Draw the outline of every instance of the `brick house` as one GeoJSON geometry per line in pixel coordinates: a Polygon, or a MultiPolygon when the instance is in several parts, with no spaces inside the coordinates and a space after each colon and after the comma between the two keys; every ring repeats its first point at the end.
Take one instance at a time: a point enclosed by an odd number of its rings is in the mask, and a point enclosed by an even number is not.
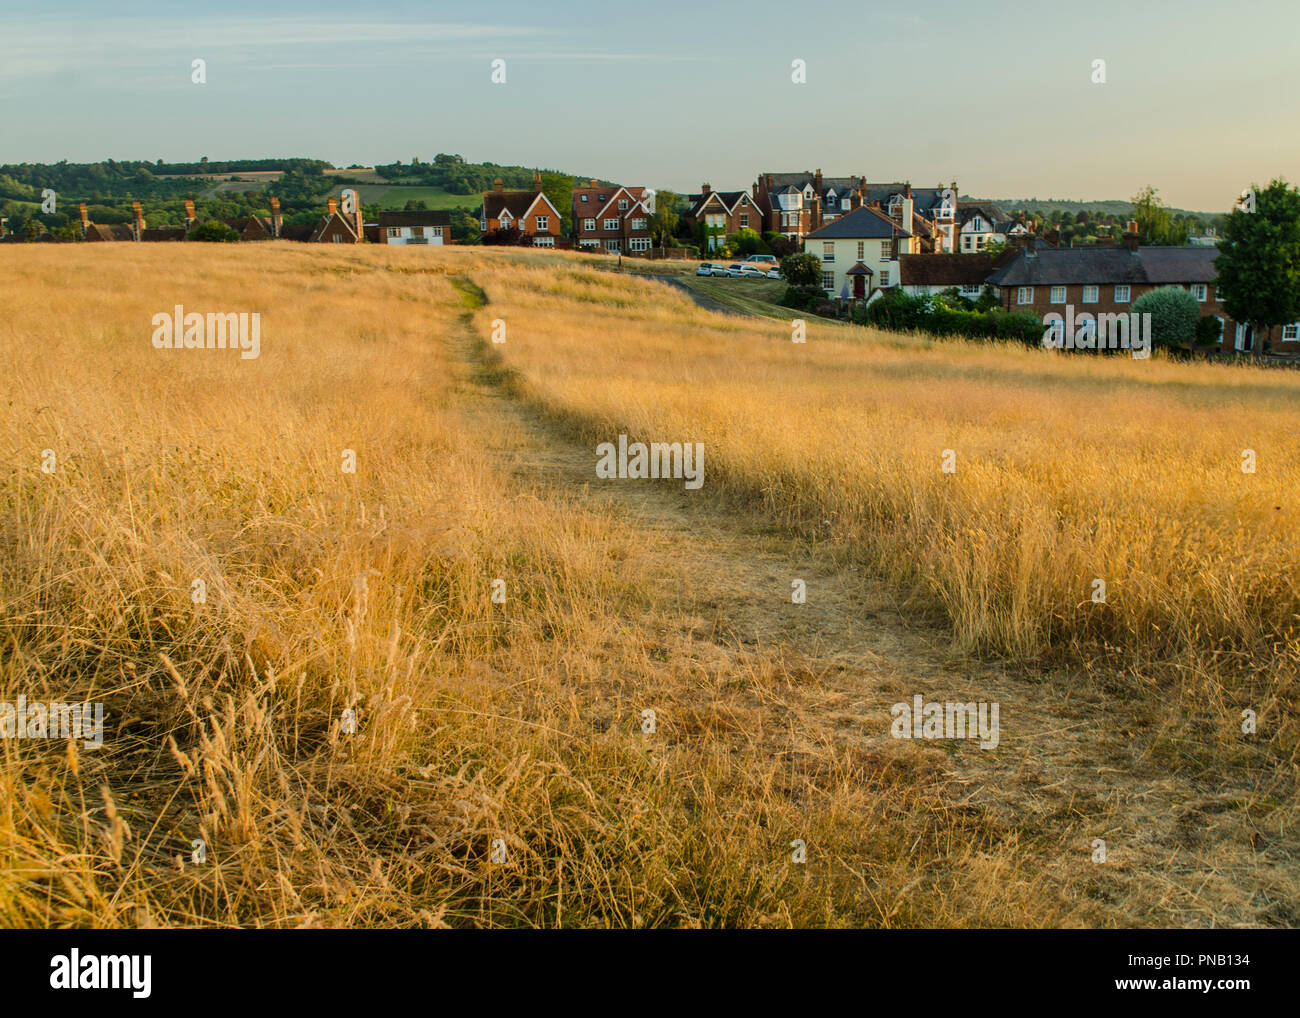
{"type": "Polygon", "coordinates": [[[893,218],[900,218],[903,199],[911,200],[913,221],[907,225],[913,232],[932,239],[931,249],[936,253],[953,253],[957,250],[955,224],[959,208],[957,183],[953,181],[949,187],[914,188],[907,181],[888,183],[865,183],[863,188],[864,204],[877,205],[893,218]]]}
{"type": "Polygon", "coordinates": [[[312,229],[307,238],[308,243],[363,243],[365,238],[360,205],[358,202],[352,213],[343,213],[339,211],[337,199],[330,197],[327,202],[327,212],[312,229]]]}
{"type": "Polygon", "coordinates": [[[483,203],[479,211],[481,236],[500,229],[517,228],[532,238],[533,247],[555,247],[558,240],[563,240],[561,214],[541,189],[540,173],[534,177],[534,189],[526,191],[504,191],[500,177],[495,180],[493,191],[483,193],[483,203]]]}
{"type": "MultiPolygon", "coordinates": [[[[239,233],[241,241],[261,241],[281,238],[283,225],[278,197],[270,197],[271,213],[270,217],[257,215],[222,220],[239,233]]],[[[186,201],[187,217],[187,232],[194,221],[194,210],[192,202],[186,201]]]]}
{"type": "Polygon", "coordinates": [[[955,287],[963,297],[976,301],[982,293],[988,278],[995,270],[1015,257],[1016,252],[1008,250],[996,255],[984,253],[972,254],[952,253],[904,254],[899,257],[899,285],[908,296],[926,296],[939,293],[955,287]]]}
{"type": "Polygon", "coordinates": [[[875,292],[899,285],[899,256],[922,253],[922,238],[902,224],[912,221],[913,212],[908,197],[901,206],[899,219],[890,218],[878,207],[862,206],[814,231],[804,238],[803,250],[819,258],[822,263],[822,288],[834,296],[847,296],[855,300],[870,299],[875,292]]]}
{"type": "Polygon", "coordinates": [[[380,213],[376,225],[366,224],[367,230],[372,235],[374,243],[408,246],[440,246],[452,244],[450,212],[445,210],[409,210],[405,211],[385,211],[380,213]]]}
{"type": "Polygon", "coordinates": [[[639,186],[602,185],[593,179],[588,185],[572,188],[571,213],[574,246],[580,249],[605,251],[611,253],[645,253],[651,248],[650,213],[646,205],[647,189],[639,186]]]}
{"type": "Polygon", "coordinates": [[[1073,305],[1075,314],[1127,314],[1138,297],[1151,290],[1174,284],[1190,291],[1198,301],[1202,316],[1210,315],[1220,320],[1220,352],[1300,354],[1300,323],[1274,327],[1259,335],[1248,324],[1235,322],[1224,311],[1215,285],[1217,249],[1200,246],[1174,247],[1139,246],[1137,234],[1128,233],[1120,246],[1093,246],[1070,248],[1044,248],[1029,237],[1025,246],[989,276],[988,282],[998,289],[1002,307],[1008,311],[1031,312],[1041,319],[1049,313],[1063,314],[1066,306],[1073,305]]]}
{"type": "Polygon", "coordinates": [[[764,215],[750,194],[745,191],[715,192],[708,183],[702,183],[700,194],[688,195],[686,199],[688,207],[682,218],[692,229],[701,224],[705,230],[707,250],[716,250],[731,235],[742,229],[750,229],[761,234],[764,230],[764,215]]]}
{"type": "Polygon", "coordinates": [[[802,239],[830,222],[866,204],[865,195],[866,184],[865,177],[823,177],[822,170],[797,173],[760,173],[753,187],[753,200],[762,218],[762,225],[755,228],[760,232],[775,232],[795,240],[802,239]]]}

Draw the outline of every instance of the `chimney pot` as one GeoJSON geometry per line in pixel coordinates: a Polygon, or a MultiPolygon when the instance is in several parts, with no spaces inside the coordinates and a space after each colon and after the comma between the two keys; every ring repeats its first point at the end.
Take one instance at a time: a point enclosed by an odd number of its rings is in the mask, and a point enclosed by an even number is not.
{"type": "Polygon", "coordinates": [[[503,182],[501,178],[494,178],[494,191],[499,192],[503,191],[503,182]]]}
{"type": "Polygon", "coordinates": [[[331,197],[327,203],[328,213],[331,217],[336,214],[338,205],[335,198],[331,197]]]}

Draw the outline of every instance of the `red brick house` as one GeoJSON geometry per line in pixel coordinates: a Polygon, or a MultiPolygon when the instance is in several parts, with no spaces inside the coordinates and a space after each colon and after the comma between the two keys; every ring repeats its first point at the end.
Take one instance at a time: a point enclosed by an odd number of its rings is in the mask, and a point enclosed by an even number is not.
{"type": "MultiPolygon", "coordinates": [[[[282,230],[282,220],[278,197],[270,197],[271,213],[269,217],[256,215],[223,220],[239,233],[241,241],[259,241],[280,238],[282,230]]],[[[193,202],[186,202],[188,223],[193,223],[193,202]]]]}
{"type": "Polygon", "coordinates": [[[310,243],[350,243],[355,244],[364,242],[364,229],[359,202],[352,213],[343,213],[339,211],[337,199],[330,197],[327,204],[327,213],[314,227],[306,241],[310,243]]]}
{"type": "Polygon", "coordinates": [[[612,253],[645,253],[651,247],[650,212],[646,205],[647,189],[639,186],[602,185],[593,180],[586,186],[573,188],[571,210],[574,246],[581,249],[606,251],[612,253]]]}
{"type": "Polygon", "coordinates": [[[688,207],[683,216],[684,221],[693,228],[703,225],[708,251],[720,247],[727,237],[743,229],[750,229],[761,234],[764,230],[764,215],[748,191],[713,191],[709,183],[702,183],[700,194],[688,195],[686,199],[688,207]]]}
{"type": "Polygon", "coordinates": [[[1151,290],[1174,284],[1190,291],[1198,301],[1202,315],[1219,319],[1221,339],[1218,348],[1223,353],[1257,353],[1300,354],[1300,323],[1275,327],[1257,335],[1250,325],[1233,321],[1224,311],[1217,292],[1214,263],[1218,253],[1216,248],[1139,246],[1137,234],[1128,233],[1121,246],[1093,246],[1055,249],[1037,244],[1031,235],[1013,257],[991,273],[987,281],[999,291],[1002,307],[1009,311],[1034,313],[1040,320],[1051,313],[1063,315],[1067,306],[1072,306],[1074,315],[1128,314],[1137,298],[1151,290]]]}
{"type": "Polygon", "coordinates": [[[479,215],[481,236],[502,229],[517,228],[532,238],[533,247],[556,247],[558,239],[563,247],[562,216],[541,188],[540,173],[535,178],[533,191],[504,191],[500,177],[495,180],[493,191],[483,193],[483,202],[479,215]]]}
{"type": "Polygon", "coordinates": [[[797,173],[761,173],[753,185],[753,200],[761,215],[761,225],[755,228],[760,232],[775,232],[796,240],[800,239],[867,203],[865,177],[823,177],[822,170],[797,173]]]}

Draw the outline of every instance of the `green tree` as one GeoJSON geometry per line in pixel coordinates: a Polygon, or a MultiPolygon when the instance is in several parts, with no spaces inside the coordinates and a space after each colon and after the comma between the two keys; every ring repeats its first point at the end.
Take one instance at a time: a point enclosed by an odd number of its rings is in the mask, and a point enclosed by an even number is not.
{"type": "Polygon", "coordinates": [[[1196,336],[1200,315],[1199,303],[1190,292],[1178,286],[1166,286],[1145,293],[1132,304],[1132,312],[1140,315],[1151,313],[1151,342],[1153,347],[1172,348],[1181,348],[1193,342],[1196,336]]]}
{"type": "Polygon", "coordinates": [[[650,228],[652,239],[655,243],[663,245],[676,235],[680,216],[679,212],[680,198],[677,193],[667,190],[658,190],[655,196],[655,208],[650,218],[650,228]]]}
{"type": "Polygon", "coordinates": [[[757,232],[751,229],[746,228],[739,230],[727,238],[727,246],[729,250],[745,257],[758,253],[766,254],[771,253],[770,249],[757,232]]]}
{"type": "Polygon", "coordinates": [[[239,242],[239,235],[233,228],[217,219],[210,219],[199,226],[190,231],[185,239],[190,241],[213,242],[239,242]]]}
{"type": "Polygon", "coordinates": [[[820,284],[821,280],[821,261],[816,256],[809,253],[788,255],[782,262],[780,271],[784,278],[793,286],[810,286],[820,284]]]}
{"type": "Polygon", "coordinates": [[[1172,212],[1159,197],[1157,190],[1149,185],[1132,198],[1133,218],[1138,222],[1138,232],[1146,243],[1154,245],[1184,245],[1190,235],[1187,223],[1181,217],[1175,218],[1172,212]]]}
{"type": "Polygon", "coordinates": [[[1236,207],[1226,219],[1216,261],[1216,294],[1230,317],[1260,329],[1300,320],[1300,193],[1278,178],[1265,189],[1252,188],[1255,212],[1236,207]]]}

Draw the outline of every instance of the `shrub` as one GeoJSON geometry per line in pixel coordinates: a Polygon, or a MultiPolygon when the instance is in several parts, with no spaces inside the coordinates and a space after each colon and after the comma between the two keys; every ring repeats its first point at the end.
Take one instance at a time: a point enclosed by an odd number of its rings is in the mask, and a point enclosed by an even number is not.
{"type": "Polygon", "coordinates": [[[190,241],[211,242],[238,242],[240,237],[237,231],[227,224],[219,220],[211,219],[191,230],[185,238],[190,241]]]}
{"type": "Polygon", "coordinates": [[[1217,344],[1222,340],[1223,324],[1216,316],[1206,315],[1201,317],[1196,326],[1195,339],[1197,347],[1206,347],[1217,344]]]}
{"type": "Polygon", "coordinates": [[[1186,346],[1196,338],[1200,315],[1198,302],[1191,293],[1178,286],[1166,286],[1143,294],[1133,303],[1132,312],[1138,314],[1151,313],[1151,341],[1153,346],[1166,348],[1186,346]]]}
{"type": "Polygon", "coordinates": [[[825,299],[824,293],[819,286],[800,286],[790,285],[787,289],[781,301],[781,305],[799,310],[811,311],[821,301],[825,299]]]}
{"type": "Polygon", "coordinates": [[[814,286],[820,283],[821,277],[821,261],[816,256],[807,253],[791,254],[783,260],[780,271],[784,278],[793,286],[814,286]]]}

